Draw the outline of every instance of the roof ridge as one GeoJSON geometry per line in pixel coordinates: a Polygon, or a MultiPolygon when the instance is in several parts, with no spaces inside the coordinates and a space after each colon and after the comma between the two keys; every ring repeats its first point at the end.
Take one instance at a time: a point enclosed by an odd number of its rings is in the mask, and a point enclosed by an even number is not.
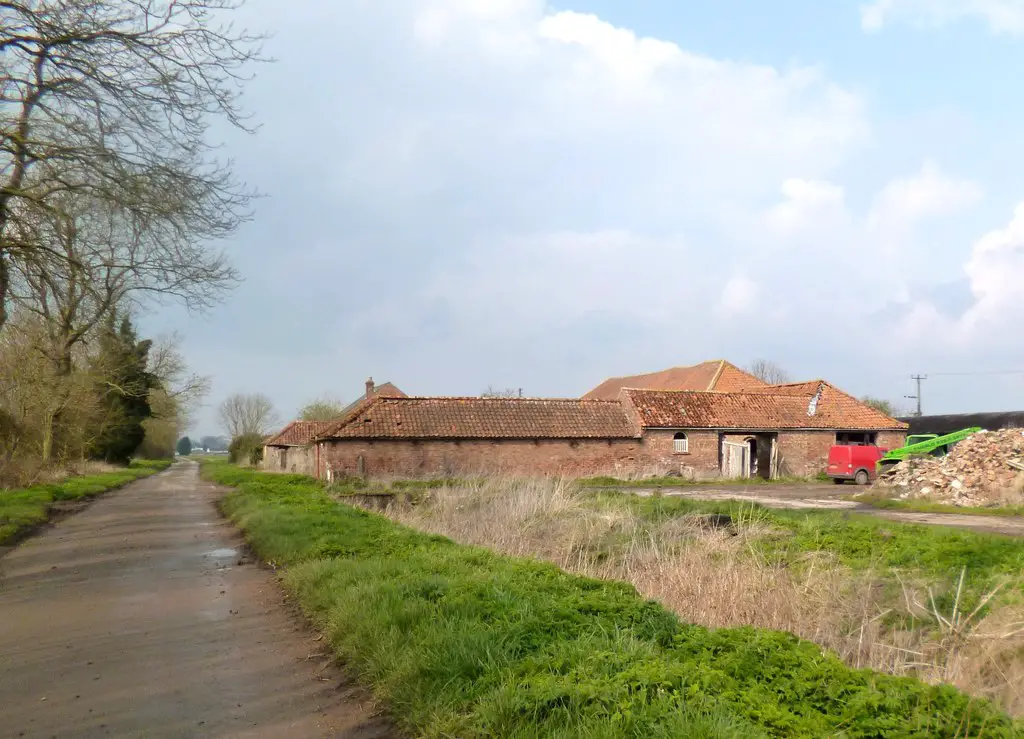
{"type": "Polygon", "coordinates": [[[297,421],[297,419],[291,421],[274,434],[267,438],[263,445],[267,446],[271,446],[273,442],[277,440],[293,427],[297,421]]]}
{"type": "Polygon", "coordinates": [[[433,400],[439,401],[466,400],[485,402],[530,402],[563,403],[612,404],[619,402],[616,400],[566,397],[501,397],[459,396],[418,396],[390,397],[382,396],[378,399],[385,402],[399,402],[433,400]]]}
{"type": "Polygon", "coordinates": [[[707,390],[710,391],[714,388],[724,372],[726,360],[717,360],[718,366],[712,378],[707,387],[707,390]]]}
{"type": "Polygon", "coordinates": [[[655,389],[633,388],[623,388],[623,390],[633,392],[657,393],[670,394],[692,394],[722,396],[724,395],[747,396],[752,395],[762,397],[800,397],[798,396],[785,396],[769,392],[764,392],[764,388],[758,388],[726,391],[712,390],[677,390],[655,389]]]}

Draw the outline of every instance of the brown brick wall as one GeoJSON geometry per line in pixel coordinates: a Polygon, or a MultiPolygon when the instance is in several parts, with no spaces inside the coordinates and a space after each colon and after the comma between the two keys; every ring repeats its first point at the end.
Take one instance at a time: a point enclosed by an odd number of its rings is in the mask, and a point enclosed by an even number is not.
{"type": "Polygon", "coordinates": [[[289,473],[313,476],[317,475],[315,461],[315,447],[311,445],[304,447],[265,447],[263,459],[260,464],[260,469],[269,472],[289,473]]]}
{"type": "MultiPolygon", "coordinates": [[[[648,430],[642,440],[504,440],[498,441],[476,440],[455,441],[441,440],[403,441],[393,440],[336,440],[322,443],[320,476],[325,476],[328,466],[337,474],[353,475],[359,472],[359,457],[363,458],[363,473],[372,476],[425,477],[447,475],[496,474],[639,477],[677,472],[700,480],[720,475],[720,432],[700,430],[688,431],[688,454],[674,454],[674,431],[648,430]]],[[[829,449],[835,442],[835,432],[831,431],[779,432],[778,441],[783,475],[812,476],[825,471],[829,449]]],[[[896,446],[902,443],[903,433],[879,434],[879,444],[896,446]]],[[[314,474],[315,456],[311,451],[308,457],[308,474],[314,474]]],[[[289,450],[288,467],[292,466],[292,455],[299,450],[289,450]]],[[[742,434],[735,437],[739,440],[751,435],[742,434]]]]}
{"type": "Polygon", "coordinates": [[[906,443],[907,432],[903,431],[897,432],[879,432],[877,439],[877,446],[890,450],[904,446],[906,443]]]}
{"type": "Polygon", "coordinates": [[[508,474],[585,476],[608,475],[623,477],[690,471],[703,477],[717,470],[717,435],[713,432],[694,432],[689,436],[691,454],[679,455],[673,453],[673,433],[652,431],[641,440],[555,440],[449,441],[445,440],[395,441],[337,440],[322,443],[322,474],[326,474],[327,464],[337,474],[357,474],[359,457],[363,456],[364,472],[369,475],[427,476],[487,473],[508,474]]]}
{"type": "Polygon", "coordinates": [[[829,449],[835,444],[836,435],[834,431],[811,431],[809,432],[780,432],[778,436],[778,448],[780,456],[780,473],[787,476],[813,476],[826,470],[829,449]]]}
{"type": "MultiPolygon", "coordinates": [[[[813,476],[826,471],[829,448],[836,443],[836,431],[812,431],[808,432],[779,432],[779,449],[782,456],[782,473],[786,475],[803,476],[813,476]]],[[[891,449],[904,445],[906,432],[879,432],[877,436],[877,446],[891,449]]]]}

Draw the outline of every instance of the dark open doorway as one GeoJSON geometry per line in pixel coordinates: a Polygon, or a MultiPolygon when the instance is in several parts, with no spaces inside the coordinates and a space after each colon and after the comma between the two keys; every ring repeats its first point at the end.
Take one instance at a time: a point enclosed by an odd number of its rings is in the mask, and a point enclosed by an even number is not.
{"type": "Polygon", "coordinates": [[[770,480],[773,476],[773,451],[776,440],[775,434],[760,434],[749,438],[748,443],[750,451],[749,457],[750,463],[749,477],[770,480]]]}

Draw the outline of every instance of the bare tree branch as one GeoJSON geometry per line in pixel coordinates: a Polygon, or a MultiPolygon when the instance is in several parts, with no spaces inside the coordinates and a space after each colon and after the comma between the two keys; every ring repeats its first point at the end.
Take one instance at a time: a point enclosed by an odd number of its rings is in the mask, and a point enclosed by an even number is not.
{"type": "MultiPolygon", "coordinates": [[[[249,63],[260,60],[259,37],[223,23],[242,0],[25,0],[0,3],[0,327],[6,320],[12,270],[44,247],[42,240],[24,240],[19,221],[64,215],[68,196],[115,205],[125,220],[161,244],[164,253],[177,250],[177,265],[186,265],[189,248],[230,235],[248,218],[251,193],[234,178],[231,162],[218,159],[208,135],[211,120],[219,117],[244,130],[251,130],[238,100],[249,63]]],[[[182,297],[190,307],[204,307],[209,293],[174,289],[189,282],[164,274],[165,293],[182,297]]]]}
{"type": "Polygon", "coordinates": [[[785,384],[792,381],[791,376],[777,364],[769,360],[763,359],[756,359],[744,370],[749,374],[754,376],[768,384],[785,384]]]}
{"type": "Polygon", "coordinates": [[[269,398],[261,394],[235,394],[223,401],[218,410],[219,419],[223,428],[233,438],[248,435],[264,435],[274,428],[279,422],[278,416],[269,398]]]}

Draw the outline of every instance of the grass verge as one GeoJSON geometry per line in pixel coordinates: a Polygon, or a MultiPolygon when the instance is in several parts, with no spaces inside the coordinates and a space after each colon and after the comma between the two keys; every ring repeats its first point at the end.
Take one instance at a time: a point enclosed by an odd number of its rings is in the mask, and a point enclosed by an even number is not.
{"type": "Polygon", "coordinates": [[[286,566],[284,581],[328,638],[338,655],[367,682],[405,728],[421,736],[580,737],[756,737],[779,736],[893,737],[1021,737],[1024,727],[983,700],[973,699],[949,686],[929,686],[917,680],[850,668],[832,654],[786,633],[752,628],[711,629],[684,624],[658,604],[642,599],[631,585],[570,575],[549,563],[502,556],[398,525],[383,517],[335,502],[318,482],[303,477],[272,475],[206,462],[204,476],[235,489],[223,498],[223,511],[241,527],[255,552],[265,560],[286,566]]]}
{"type": "Polygon", "coordinates": [[[49,519],[55,503],[63,501],[76,501],[90,498],[167,468],[171,462],[139,460],[132,463],[129,467],[110,472],[71,478],[58,483],[48,483],[21,489],[0,491],[0,545],[10,545],[24,538],[49,519]]]}
{"type": "Polygon", "coordinates": [[[950,505],[923,500],[902,500],[875,494],[850,496],[850,499],[878,509],[906,511],[925,513],[1012,517],[1024,517],[1024,506],[1000,506],[978,507],[958,506],[950,505]]]}
{"type": "Polygon", "coordinates": [[[577,481],[580,487],[599,489],[603,488],[614,489],[696,487],[702,486],[725,487],[740,486],[744,487],[819,484],[831,483],[833,481],[826,474],[813,477],[781,477],[768,480],[760,478],[718,478],[691,480],[681,477],[654,477],[641,479],[627,480],[606,476],[583,478],[577,481]]]}
{"type": "MultiPolygon", "coordinates": [[[[721,513],[740,520],[753,518],[778,534],[764,537],[757,545],[759,555],[790,567],[798,566],[809,553],[822,552],[835,556],[839,562],[855,571],[881,570],[889,572],[921,574],[935,581],[945,580],[952,587],[962,569],[968,570],[964,603],[972,608],[996,579],[1002,576],[1015,576],[1024,571],[1024,539],[944,527],[899,523],[864,514],[841,511],[776,509],[739,501],[703,501],[673,497],[640,498],[626,494],[601,493],[597,499],[607,506],[627,505],[646,519],[656,522],[670,520],[691,513],[721,513]]],[[[940,600],[951,596],[947,591],[940,600]]]]}

